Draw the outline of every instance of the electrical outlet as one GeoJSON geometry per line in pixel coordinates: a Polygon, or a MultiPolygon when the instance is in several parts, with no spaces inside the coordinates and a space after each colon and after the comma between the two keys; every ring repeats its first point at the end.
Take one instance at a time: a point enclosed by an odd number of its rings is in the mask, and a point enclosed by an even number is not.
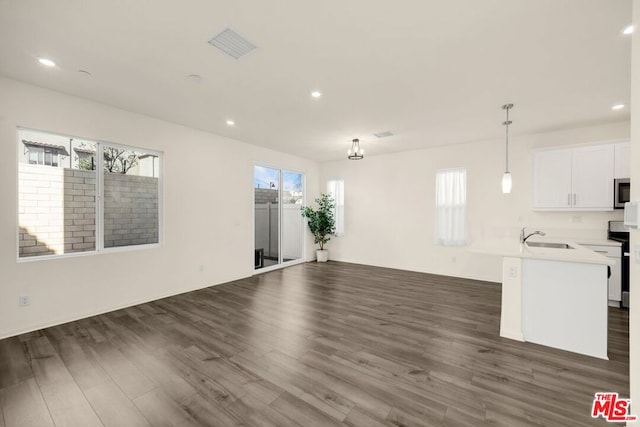
{"type": "Polygon", "coordinates": [[[454,255],[452,258],[451,256],[451,261],[452,263],[456,263],[457,259],[454,255]]]}
{"type": "Polygon", "coordinates": [[[204,272],[204,266],[202,263],[199,267],[199,271],[202,272],[204,272]]]}
{"type": "Polygon", "coordinates": [[[19,297],[19,306],[23,307],[25,306],[29,306],[31,302],[30,297],[31,296],[25,295],[19,297]]]}
{"type": "Polygon", "coordinates": [[[582,223],[582,216],[579,215],[575,215],[571,217],[572,223],[582,223]]]}
{"type": "Polygon", "coordinates": [[[517,278],[518,276],[518,271],[517,267],[515,267],[511,266],[510,268],[509,266],[508,273],[509,277],[513,278],[517,278]]]}

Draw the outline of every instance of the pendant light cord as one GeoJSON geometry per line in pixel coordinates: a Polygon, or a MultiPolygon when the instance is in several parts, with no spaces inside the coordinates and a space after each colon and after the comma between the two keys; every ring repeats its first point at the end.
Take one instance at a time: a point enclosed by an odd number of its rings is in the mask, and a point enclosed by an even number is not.
{"type": "Polygon", "coordinates": [[[507,108],[506,111],[506,120],[505,125],[506,131],[505,129],[506,135],[506,151],[505,149],[506,157],[506,172],[509,172],[509,108],[507,108]]]}
{"type": "Polygon", "coordinates": [[[506,111],[506,121],[502,123],[505,127],[505,142],[506,140],[505,159],[506,169],[505,173],[509,173],[509,126],[512,122],[509,119],[509,111],[513,106],[513,104],[506,104],[501,107],[506,111]]]}

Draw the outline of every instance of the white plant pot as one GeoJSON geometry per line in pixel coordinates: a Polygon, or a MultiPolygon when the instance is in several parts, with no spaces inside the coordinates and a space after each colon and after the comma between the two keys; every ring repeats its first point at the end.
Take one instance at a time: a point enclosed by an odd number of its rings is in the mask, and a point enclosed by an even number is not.
{"type": "Polygon", "coordinates": [[[327,262],[328,260],[328,250],[316,250],[317,262],[327,262]]]}

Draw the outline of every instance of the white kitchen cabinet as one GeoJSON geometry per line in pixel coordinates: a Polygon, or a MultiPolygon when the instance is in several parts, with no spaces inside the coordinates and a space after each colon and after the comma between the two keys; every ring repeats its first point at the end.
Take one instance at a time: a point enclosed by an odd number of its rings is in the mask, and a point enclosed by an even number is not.
{"type": "Polygon", "coordinates": [[[539,151],[534,153],[533,188],[533,202],[534,208],[544,209],[563,208],[569,208],[571,204],[570,196],[572,185],[571,163],[572,149],[561,149],[559,150],[551,150],[539,151]]]}
{"type": "Polygon", "coordinates": [[[630,178],[630,142],[622,142],[615,144],[614,149],[614,178],[630,178]]]}
{"type": "Polygon", "coordinates": [[[603,144],[566,149],[559,149],[541,150],[534,153],[533,182],[533,208],[537,210],[613,210],[614,144],[603,144]]]}
{"type": "Polygon", "coordinates": [[[614,146],[609,144],[607,145],[601,145],[577,148],[573,150],[572,161],[572,200],[574,208],[601,208],[604,210],[613,210],[613,178],[614,146]]]}

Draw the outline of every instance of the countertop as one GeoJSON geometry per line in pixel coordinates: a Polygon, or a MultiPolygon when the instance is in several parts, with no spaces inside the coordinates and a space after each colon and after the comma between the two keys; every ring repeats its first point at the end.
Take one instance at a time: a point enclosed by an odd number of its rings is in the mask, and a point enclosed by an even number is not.
{"type": "Polygon", "coordinates": [[[537,247],[530,247],[525,244],[521,244],[513,239],[490,239],[470,245],[471,252],[527,259],[537,259],[592,264],[615,265],[615,261],[593,251],[573,241],[555,239],[530,239],[531,242],[545,242],[566,243],[574,249],[564,249],[537,247]]]}
{"type": "Polygon", "coordinates": [[[586,245],[605,246],[620,247],[622,246],[622,242],[617,241],[613,240],[603,239],[576,239],[574,240],[577,244],[586,245]]]}

